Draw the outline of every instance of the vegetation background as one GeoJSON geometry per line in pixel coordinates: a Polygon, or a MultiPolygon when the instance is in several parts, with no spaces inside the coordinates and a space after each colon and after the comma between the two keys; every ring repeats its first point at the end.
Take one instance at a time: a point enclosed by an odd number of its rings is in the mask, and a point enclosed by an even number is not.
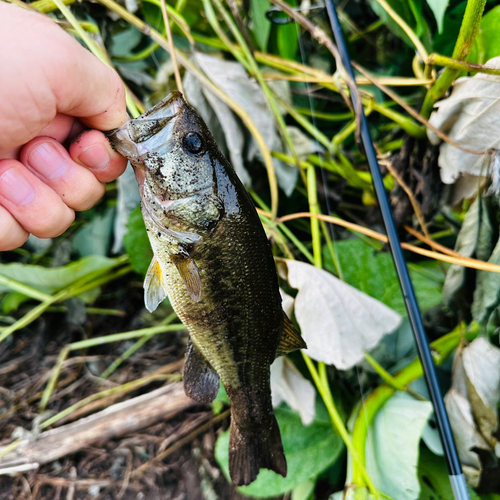
{"type": "MultiPolygon", "coordinates": [[[[141,285],[152,255],[138,206],[138,191],[131,168],[116,182],[108,185],[105,198],[93,209],[81,214],[65,234],[53,240],[30,239],[21,249],[0,254],[0,499],[184,499],[283,498],[295,500],[361,498],[452,500],[444,458],[399,286],[387,247],[366,161],[359,146],[344,73],[324,42],[331,37],[325,11],[309,1],[288,0],[315,28],[312,36],[307,24],[287,23],[284,14],[273,11],[274,24],[265,16],[276,0],[238,0],[114,1],[37,0],[31,4],[10,0],[51,17],[103,60],[117,69],[127,86],[129,113],[136,116],[179,87],[207,123],[253,197],[275,252],[286,307],[302,331],[310,349],[275,361],[272,372],[273,398],[290,470],[286,479],[265,469],[251,486],[236,489],[227,482],[228,402],[222,390],[213,406],[194,405],[183,394],[180,379],[187,334],[166,300],[153,315],[144,310],[141,285]]],[[[500,500],[498,409],[500,397],[500,259],[497,149],[500,136],[500,52],[500,5],[492,0],[344,0],[338,7],[360,90],[424,320],[472,499],[500,500]]]]}

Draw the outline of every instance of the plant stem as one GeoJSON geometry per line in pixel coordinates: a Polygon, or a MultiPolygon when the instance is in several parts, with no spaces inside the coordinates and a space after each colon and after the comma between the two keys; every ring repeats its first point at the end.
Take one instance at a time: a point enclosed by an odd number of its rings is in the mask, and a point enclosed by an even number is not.
{"type": "Polygon", "coordinates": [[[496,68],[489,67],[485,65],[476,64],[457,60],[435,53],[432,53],[428,59],[428,63],[434,65],[443,66],[455,70],[461,71],[465,71],[471,73],[483,73],[487,74],[500,75],[500,69],[496,68]]]}
{"type": "MultiPolygon", "coordinates": [[[[452,56],[452,59],[462,61],[466,59],[469,54],[479,29],[480,23],[486,0],[468,0],[462,23],[452,56]]],[[[427,93],[422,107],[421,114],[424,118],[428,119],[436,101],[443,97],[458,75],[461,69],[455,69],[451,67],[447,67],[436,82],[427,93]]]]}

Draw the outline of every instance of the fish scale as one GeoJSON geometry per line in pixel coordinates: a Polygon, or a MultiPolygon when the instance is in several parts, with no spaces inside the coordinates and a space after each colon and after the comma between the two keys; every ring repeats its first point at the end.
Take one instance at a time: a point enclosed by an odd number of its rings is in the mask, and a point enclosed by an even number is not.
{"type": "Polygon", "coordinates": [[[183,377],[186,394],[199,402],[209,403],[216,397],[221,380],[231,402],[231,419],[229,453],[229,466],[231,478],[236,485],[248,484],[256,478],[260,468],[268,468],[286,477],[287,468],[279,429],[271,405],[270,365],[277,356],[306,346],[282,309],[277,276],[271,248],[252,201],[229,163],[219,150],[210,132],[195,110],[186,103],[179,92],[173,92],[164,100],[138,118],[109,133],[110,140],[114,148],[129,159],[135,169],[141,192],[143,215],[154,256],[144,282],[146,307],[151,311],[168,295],[173,308],[188,330],[189,338],[183,377]]]}

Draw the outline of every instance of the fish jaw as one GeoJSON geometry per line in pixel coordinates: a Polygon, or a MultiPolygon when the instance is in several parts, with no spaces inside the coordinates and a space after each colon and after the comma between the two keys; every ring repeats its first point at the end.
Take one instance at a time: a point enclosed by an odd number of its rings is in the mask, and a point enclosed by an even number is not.
{"type": "Polygon", "coordinates": [[[114,149],[120,154],[125,157],[137,168],[147,168],[144,160],[147,154],[152,152],[162,154],[167,152],[177,118],[187,104],[180,92],[174,91],[165,99],[137,118],[129,120],[119,128],[107,132],[107,136],[114,149]]]}

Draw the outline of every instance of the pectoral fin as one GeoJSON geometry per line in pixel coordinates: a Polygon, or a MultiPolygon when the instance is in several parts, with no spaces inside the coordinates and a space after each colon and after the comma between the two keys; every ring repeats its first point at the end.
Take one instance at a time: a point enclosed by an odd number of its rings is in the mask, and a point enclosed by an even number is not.
{"type": "Polygon", "coordinates": [[[188,256],[180,255],[172,255],[171,258],[186,286],[192,300],[198,303],[201,297],[202,287],[201,279],[198,268],[194,260],[188,256]]]}
{"type": "Polygon", "coordinates": [[[185,394],[194,400],[201,403],[208,403],[213,401],[217,395],[219,388],[219,377],[208,362],[194,344],[189,340],[187,348],[186,358],[183,375],[185,394]]]}
{"type": "Polygon", "coordinates": [[[156,257],[153,257],[145,278],[144,285],[144,297],[145,305],[149,312],[153,312],[166,297],[167,295],[163,282],[161,269],[156,257]]]}
{"type": "Polygon", "coordinates": [[[283,326],[282,335],[280,341],[277,352],[276,357],[292,352],[299,349],[308,348],[305,342],[301,336],[297,331],[292,323],[285,313],[283,313],[283,326]]]}

